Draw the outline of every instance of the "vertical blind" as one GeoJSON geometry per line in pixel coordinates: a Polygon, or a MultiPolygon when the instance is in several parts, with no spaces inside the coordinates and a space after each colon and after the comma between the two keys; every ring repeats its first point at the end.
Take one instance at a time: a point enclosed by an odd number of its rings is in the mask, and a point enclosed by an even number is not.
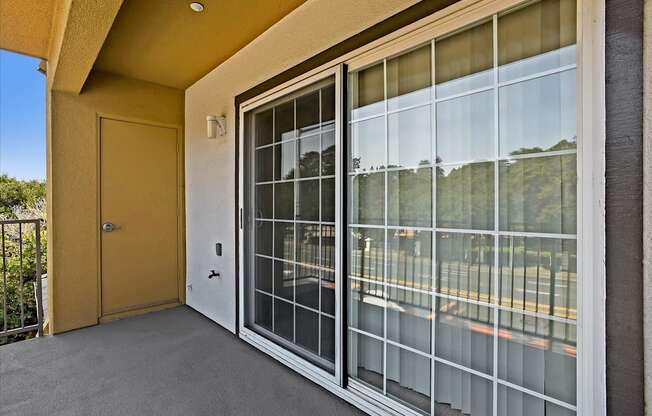
{"type": "Polygon", "coordinates": [[[489,18],[467,28],[349,74],[348,195],[347,225],[348,353],[349,376],[392,400],[421,412],[434,415],[511,416],[574,415],[576,410],[577,252],[576,4],[574,0],[542,0],[489,18]]]}

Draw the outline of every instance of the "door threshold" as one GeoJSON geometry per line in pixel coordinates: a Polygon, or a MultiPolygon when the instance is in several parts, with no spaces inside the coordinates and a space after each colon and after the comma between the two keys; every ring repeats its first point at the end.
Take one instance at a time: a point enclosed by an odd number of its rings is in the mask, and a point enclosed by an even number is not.
{"type": "Polygon", "coordinates": [[[123,319],[140,315],[172,308],[183,305],[178,301],[173,301],[154,305],[146,306],[108,314],[99,317],[99,323],[101,324],[109,322],[116,320],[123,319]]]}

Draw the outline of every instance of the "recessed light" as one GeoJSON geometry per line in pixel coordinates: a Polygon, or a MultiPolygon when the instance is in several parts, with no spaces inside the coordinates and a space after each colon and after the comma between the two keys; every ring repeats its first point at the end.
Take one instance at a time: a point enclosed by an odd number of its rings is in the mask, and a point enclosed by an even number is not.
{"type": "Polygon", "coordinates": [[[204,5],[201,3],[197,2],[193,2],[189,4],[190,8],[195,12],[202,12],[204,9],[204,5]]]}

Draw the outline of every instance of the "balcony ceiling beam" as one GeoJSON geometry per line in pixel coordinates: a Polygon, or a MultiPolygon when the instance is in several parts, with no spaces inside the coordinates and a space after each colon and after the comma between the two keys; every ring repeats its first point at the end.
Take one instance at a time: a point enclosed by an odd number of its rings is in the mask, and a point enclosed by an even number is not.
{"type": "Polygon", "coordinates": [[[48,87],[54,90],[75,93],[80,93],[124,0],[58,0],[53,20],[49,49],[48,70],[48,87]]]}

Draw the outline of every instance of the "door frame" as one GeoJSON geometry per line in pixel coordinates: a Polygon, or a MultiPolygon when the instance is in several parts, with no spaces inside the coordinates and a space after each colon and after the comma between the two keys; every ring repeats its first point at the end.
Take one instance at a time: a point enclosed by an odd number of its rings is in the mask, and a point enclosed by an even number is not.
{"type": "MultiPolygon", "coordinates": [[[[605,211],[605,132],[606,114],[605,91],[605,0],[577,0],[577,113],[578,141],[577,158],[578,180],[577,234],[578,274],[584,276],[577,300],[578,319],[577,410],[577,415],[606,415],[606,357],[605,328],[606,324],[605,211]]],[[[462,28],[467,25],[507,9],[528,3],[530,0],[461,0],[445,8],[354,49],[289,79],[280,76],[278,83],[274,83],[274,78],[242,93],[257,91],[269,82],[272,86],[251,98],[240,101],[236,98],[236,115],[239,119],[235,150],[236,166],[236,225],[242,203],[243,179],[242,147],[244,126],[242,107],[246,105],[278,94],[304,82],[312,77],[338,65],[349,65],[349,70],[358,68],[392,54],[462,28]]],[[[373,396],[355,383],[346,388],[346,374],[342,374],[344,384],[340,386],[322,380],[286,358],[281,347],[275,346],[268,350],[266,345],[258,345],[241,336],[245,340],[321,386],[371,414],[387,415],[396,412],[415,414],[411,409],[403,409],[380,398],[368,399],[373,396]]],[[[238,260],[236,268],[240,286],[236,286],[238,327],[243,328],[242,250],[243,235],[241,227],[236,226],[236,245],[238,260]]],[[[341,360],[347,354],[343,346],[341,360]]],[[[291,67],[286,73],[296,74],[291,67]]]]}
{"type": "Polygon", "coordinates": [[[180,305],[185,304],[186,260],[185,251],[185,151],[183,132],[183,125],[163,123],[145,119],[129,117],[109,113],[99,112],[96,115],[96,197],[96,222],[95,227],[97,246],[97,317],[99,323],[169,308],[180,305]],[[177,232],[177,300],[173,302],[167,302],[159,304],[141,306],[134,309],[103,315],[102,310],[102,235],[101,231],[102,215],[101,205],[102,199],[102,190],[101,186],[102,174],[102,136],[101,125],[102,119],[173,129],[176,133],[176,166],[177,232]]]}
{"type": "Polygon", "coordinates": [[[303,375],[307,373],[324,383],[341,387],[344,379],[342,362],[343,352],[343,306],[342,285],[345,280],[342,275],[342,254],[341,249],[343,216],[342,197],[343,181],[339,173],[342,169],[342,162],[343,125],[342,121],[343,99],[341,92],[344,70],[343,65],[334,65],[272,94],[258,97],[243,103],[238,107],[239,121],[238,161],[239,174],[238,179],[238,205],[240,214],[237,229],[239,243],[237,256],[238,270],[236,277],[238,283],[237,304],[238,337],[291,366],[299,368],[303,375]],[[335,225],[336,229],[335,246],[335,370],[333,375],[296,354],[250,329],[245,326],[245,277],[244,268],[245,254],[241,242],[245,241],[244,218],[245,207],[244,202],[244,173],[245,131],[244,127],[245,113],[277,99],[331,77],[335,77],[335,142],[336,146],[335,169],[335,225]]]}

